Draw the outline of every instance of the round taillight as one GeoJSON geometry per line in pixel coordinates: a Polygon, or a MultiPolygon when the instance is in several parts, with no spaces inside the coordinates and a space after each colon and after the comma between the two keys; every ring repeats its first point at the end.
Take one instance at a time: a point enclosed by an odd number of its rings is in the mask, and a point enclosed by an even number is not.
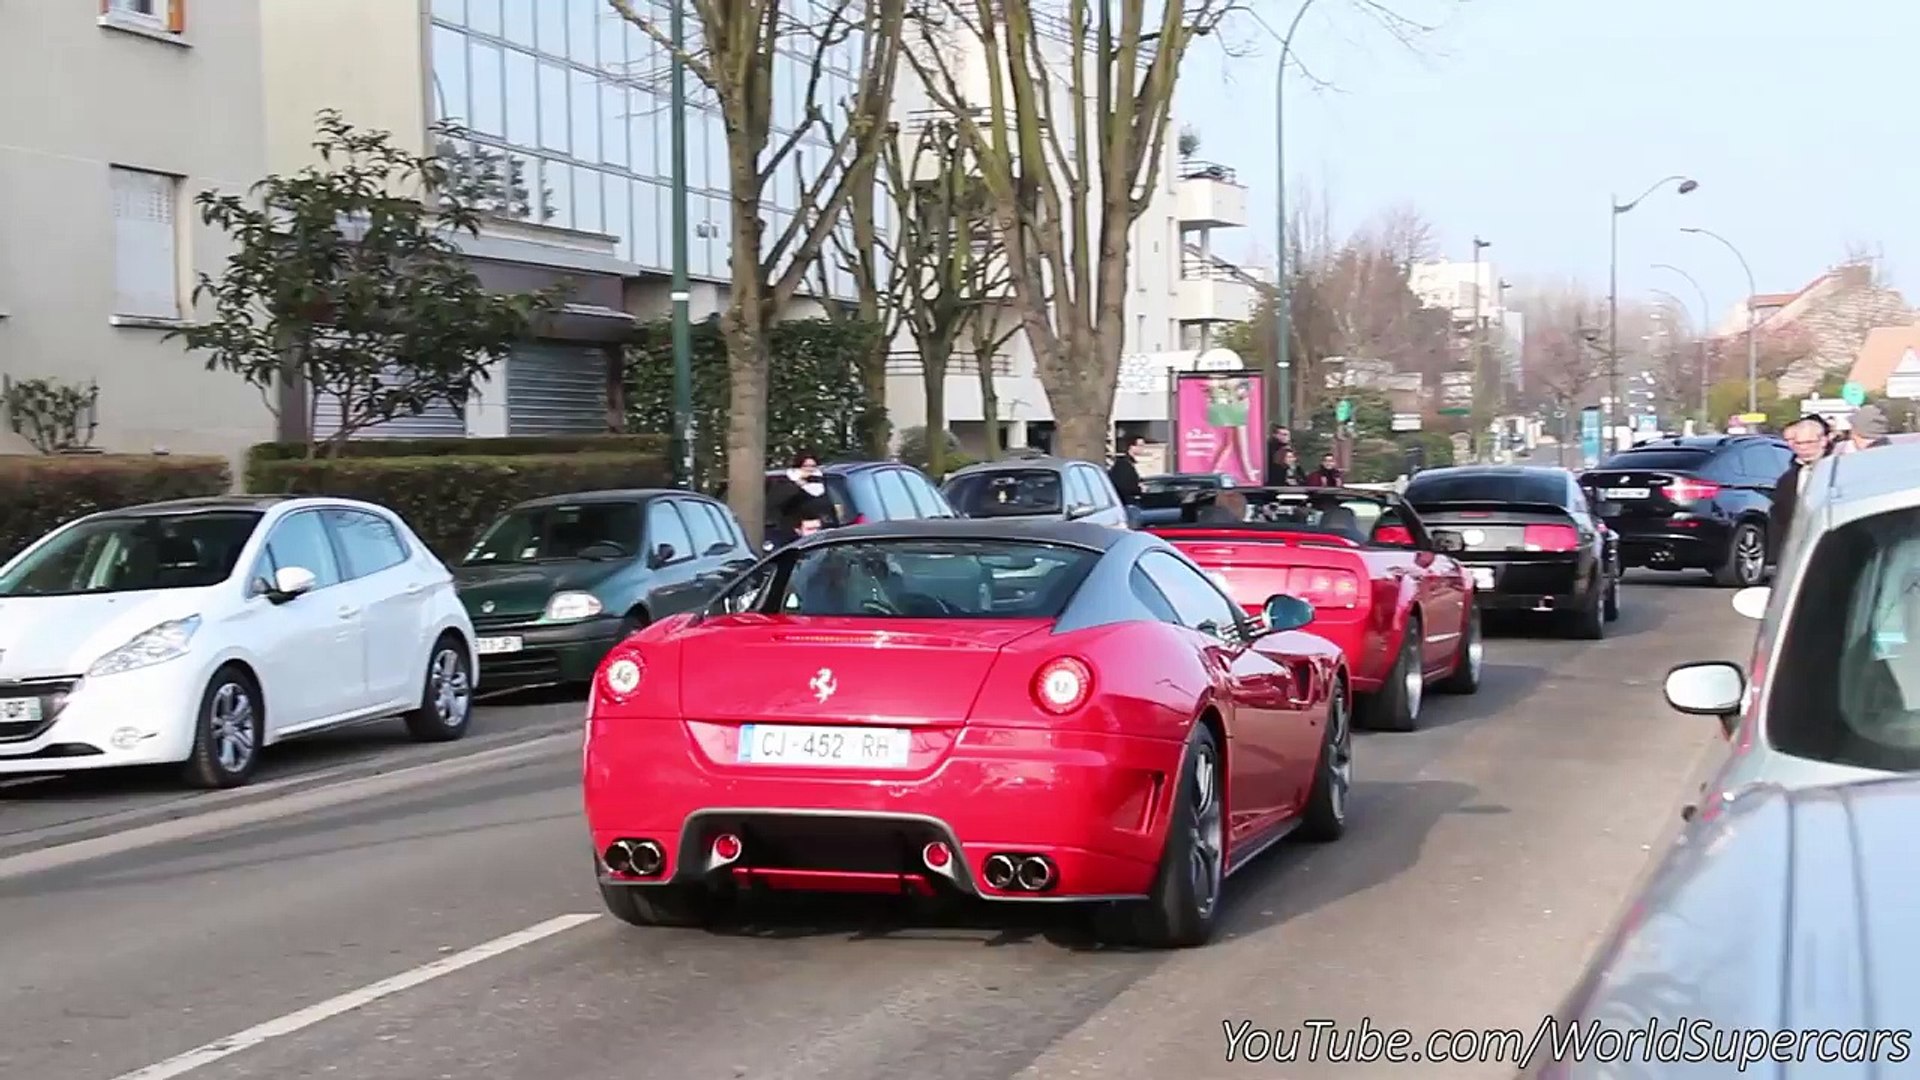
{"type": "Polygon", "coordinates": [[[1082,706],[1090,697],[1092,685],[1092,672],[1084,662],[1069,656],[1052,660],[1040,669],[1035,678],[1034,695],[1037,704],[1047,711],[1057,714],[1070,712],[1082,706]]]}
{"type": "Polygon", "coordinates": [[[946,844],[939,842],[934,842],[926,845],[923,850],[923,860],[929,868],[941,869],[947,866],[951,859],[951,853],[946,844]]]}
{"type": "Polygon", "coordinates": [[[605,680],[609,689],[619,695],[631,694],[639,686],[643,672],[637,661],[627,658],[615,660],[606,667],[605,680]]]}

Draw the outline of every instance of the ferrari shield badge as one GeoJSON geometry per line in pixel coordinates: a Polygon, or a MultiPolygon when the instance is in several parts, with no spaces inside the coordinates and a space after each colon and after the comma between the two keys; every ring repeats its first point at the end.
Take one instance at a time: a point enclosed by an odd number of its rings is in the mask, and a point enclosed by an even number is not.
{"type": "Polygon", "coordinates": [[[824,704],[837,690],[837,682],[831,669],[823,667],[813,676],[808,685],[815,697],[817,702],[824,704]]]}

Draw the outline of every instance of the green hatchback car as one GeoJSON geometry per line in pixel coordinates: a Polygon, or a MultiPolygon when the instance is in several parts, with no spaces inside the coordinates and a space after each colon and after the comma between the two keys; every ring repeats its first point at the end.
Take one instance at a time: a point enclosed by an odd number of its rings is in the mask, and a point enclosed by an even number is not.
{"type": "Polygon", "coordinates": [[[729,508],[712,498],[683,491],[646,489],[568,494],[524,502],[500,516],[452,571],[476,633],[480,686],[489,689],[590,681],[603,657],[616,643],[650,621],[701,607],[724,583],[757,561],[729,508]]]}

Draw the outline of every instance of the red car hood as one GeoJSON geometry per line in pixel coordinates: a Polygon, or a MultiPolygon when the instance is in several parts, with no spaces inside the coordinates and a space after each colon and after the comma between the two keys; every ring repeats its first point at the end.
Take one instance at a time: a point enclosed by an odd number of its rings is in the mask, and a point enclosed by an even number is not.
{"type": "Polygon", "coordinates": [[[999,652],[1018,640],[1051,630],[1051,621],[1038,619],[982,620],[800,617],[739,615],[710,619],[680,636],[680,705],[683,718],[735,722],[771,719],[841,723],[885,722],[958,723],[965,720],[999,652]]]}

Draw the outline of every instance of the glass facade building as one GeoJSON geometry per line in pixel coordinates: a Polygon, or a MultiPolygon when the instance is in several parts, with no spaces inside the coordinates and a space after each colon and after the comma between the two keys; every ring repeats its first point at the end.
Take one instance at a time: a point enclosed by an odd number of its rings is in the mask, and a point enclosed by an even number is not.
{"type": "MultiPolygon", "coordinates": [[[[617,237],[617,254],[640,274],[667,274],[671,267],[669,52],[645,31],[627,22],[604,0],[431,0],[430,54],[433,116],[464,126],[481,157],[507,163],[518,192],[504,204],[513,215],[557,227],[617,237]]],[[[725,282],[730,256],[727,152],[720,115],[711,92],[687,73],[688,268],[692,278],[725,282]]],[[[830,149],[817,127],[783,163],[762,204],[769,237],[776,236],[793,220],[808,160],[821,161],[830,149]]],[[[779,146],[799,121],[806,94],[808,59],[777,58],[772,145],[779,146]]],[[[831,50],[817,98],[831,116],[856,85],[857,45],[831,50]]],[[[669,14],[664,0],[635,0],[665,30],[669,14]]],[[[850,295],[852,281],[835,269],[829,287],[835,295],[850,295]]],[[[686,18],[688,38],[697,38],[699,20],[686,18]]]]}

